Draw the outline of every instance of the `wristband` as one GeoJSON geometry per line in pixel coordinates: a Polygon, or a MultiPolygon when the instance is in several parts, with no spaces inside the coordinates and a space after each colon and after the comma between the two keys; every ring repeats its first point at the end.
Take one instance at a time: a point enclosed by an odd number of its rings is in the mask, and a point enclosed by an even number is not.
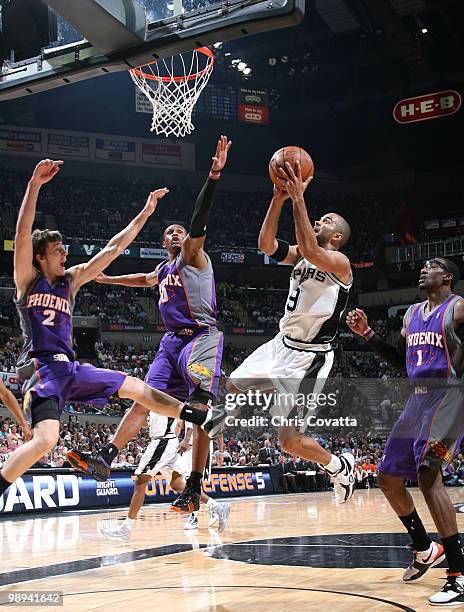
{"type": "Polygon", "coordinates": [[[209,175],[210,178],[214,180],[220,179],[221,171],[216,171],[212,169],[211,168],[209,175]]]}
{"type": "Polygon", "coordinates": [[[372,333],[374,333],[371,327],[368,326],[366,330],[361,334],[363,338],[367,340],[368,339],[367,337],[372,333]]]}

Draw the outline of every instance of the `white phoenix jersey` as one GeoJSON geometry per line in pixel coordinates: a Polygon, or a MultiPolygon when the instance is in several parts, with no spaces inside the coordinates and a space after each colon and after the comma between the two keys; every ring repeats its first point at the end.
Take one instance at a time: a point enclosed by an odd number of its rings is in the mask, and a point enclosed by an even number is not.
{"type": "Polygon", "coordinates": [[[333,341],[337,333],[341,316],[347,305],[350,290],[353,280],[352,276],[348,285],[344,283],[331,273],[322,271],[302,257],[294,267],[290,279],[290,287],[284,315],[280,321],[280,329],[291,347],[292,339],[295,343],[316,345],[327,344],[333,341]]]}
{"type": "Polygon", "coordinates": [[[169,417],[159,415],[153,412],[150,412],[148,420],[149,422],[149,432],[150,438],[155,439],[160,439],[166,437],[171,438],[176,437],[175,430],[176,419],[169,417]]]}

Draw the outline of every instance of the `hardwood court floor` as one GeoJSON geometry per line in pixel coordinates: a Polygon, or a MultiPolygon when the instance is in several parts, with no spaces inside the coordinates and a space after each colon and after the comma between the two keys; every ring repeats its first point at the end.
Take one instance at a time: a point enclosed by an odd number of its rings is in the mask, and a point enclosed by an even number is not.
{"type": "MultiPolygon", "coordinates": [[[[433,610],[426,602],[427,596],[443,587],[444,569],[434,569],[418,584],[404,584],[401,580],[402,570],[409,562],[408,538],[378,489],[358,492],[348,505],[337,508],[331,493],[284,495],[232,500],[232,509],[228,527],[220,537],[207,527],[206,512],[200,514],[200,529],[193,533],[183,531],[184,519],[164,505],[148,506],[143,509],[129,544],[107,540],[97,534],[97,524],[118,524],[126,514],[124,510],[94,513],[58,514],[40,518],[24,516],[19,520],[3,519],[0,523],[0,598],[5,590],[64,591],[64,610],[126,610],[203,611],[320,610],[325,607],[333,611],[352,609],[358,611],[433,610]]],[[[412,492],[427,529],[435,531],[418,490],[412,492]]],[[[458,489],[448,489],[454,503],[464,502],[464,494],[458,489]]],[[[464,514],[458,514],[458,524],[464,532],[464,514]]],[[[39,608],[44,611],[58,609],[47,606],[39,608]]]]}

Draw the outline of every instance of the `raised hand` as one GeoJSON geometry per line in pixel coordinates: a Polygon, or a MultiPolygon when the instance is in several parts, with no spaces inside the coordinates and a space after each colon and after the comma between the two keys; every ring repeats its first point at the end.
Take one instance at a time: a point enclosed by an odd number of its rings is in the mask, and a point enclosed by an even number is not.
{"type": "Polygon", "coordinates": [[[302,197],[309,183],[313,180],[313,176],[309,176],[304,182],[302,178],[300,161],[296,160],[294,169],[289,162],[285,162],[286,170],[280,167],[278,171],[280,179],[285,186],[285,190],[292,199],[302,197]]]}
{"type": "Polygon", "coordinates": [[[228,140],[227,136],[221,135],[218,141],[215,154],[212,159],[213,160],[212,169],[213,172],[220,172],[224,167],[226,163],[227,159],[228,152],[233,142],[228,140]]]}
{"type": "Polygon", "coordinates": [[[277,185],[275,184],[274,183],[273,191],[273,195],[274,199],[283,202],[290,198],[289,194],[283,189],[277,185]]]}
{"type": "Polygon", "coordinates": [[[363,335],[369,327],[367,316],[363,310],[357,308],[347,313],[346,319],[346,323],[350,330],[354,333],[359,335],[363,335]]]}
{"type": "Polygon", "coordinates": [[[35,183],[40,185],[44,184],[48,182],[58,173],[63,162],[62,160],[58,160],[54,161],[49,159],[46,159],[39,162],[36,166],[32,175],[31,180],[35,183]]]}
{"type": "Polygon", "coordinates": [[[147,213],[148,215],[152,215],[156,209],[159,200],[163,198],[168,192],[169,194],[169,189],[165,188],[161,188],[154,191],[149,194],[147,201],[143,210],[143,212],[147,213]]]}

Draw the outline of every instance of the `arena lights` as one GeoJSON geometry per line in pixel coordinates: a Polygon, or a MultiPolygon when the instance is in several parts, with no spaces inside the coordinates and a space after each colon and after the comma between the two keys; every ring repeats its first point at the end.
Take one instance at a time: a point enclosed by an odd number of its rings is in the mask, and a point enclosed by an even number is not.
{"type": "Polygon", "coordinates": [[[421,33],[425,35],[426,34],[428,33],[428,28],[424,27],[422,27],[421,32],[421,33]]]}

